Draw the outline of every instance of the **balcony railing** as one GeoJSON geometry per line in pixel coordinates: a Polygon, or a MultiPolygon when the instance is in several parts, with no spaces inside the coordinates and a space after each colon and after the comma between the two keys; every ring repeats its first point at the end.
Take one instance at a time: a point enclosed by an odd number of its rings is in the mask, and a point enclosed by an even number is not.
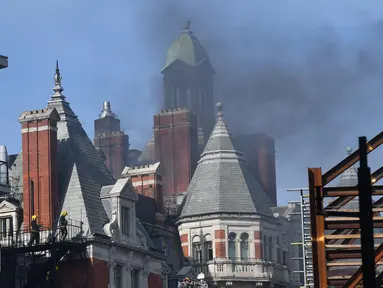
{"type": "Polygon", "coordinates": [[[82,225],[82,222],[74,220],[68,220],[67,230],[68,234],[66,238],[62,240],[60,229],[58,225],[52,228],[46,227],[40,227],[38,238],[38,244],[34,243],[30,245],[29,244],[32,235],[30,229],[20,229],[19,231],[15,231],[9,230],[10,231],[0,233],[0,244],[1,248],[18,248],[30,246],[43,245],[52,243],[67,242],[83,242],[84,240],[82,225]]]}
{"type": "Polygon", "coordinates": [[[196,273],[204,273],[206,277],[211,277],[218,280],[220,278],[228,279],[233,278],[240,280],[242,278],[255,278],[261,281],[272,281],[290,283],[290,274],[287,267],[274,262],[270,262],[257,259],[236,260],[222,259],[217,259],[201,263],[193,261],[190,262],[194,268],[196,273]]]}

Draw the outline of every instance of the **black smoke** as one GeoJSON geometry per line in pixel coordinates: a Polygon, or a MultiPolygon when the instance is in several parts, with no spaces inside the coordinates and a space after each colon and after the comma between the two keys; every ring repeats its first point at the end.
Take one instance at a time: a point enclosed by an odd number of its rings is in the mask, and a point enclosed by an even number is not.
{"type": "MultiPolygon", "coordinates": [[[[141,31],[142,42],[147,48],[160,69],[164,63],[166,50],[182,29],[184,21],[188,19],[192,21],[192,30],[208,52],[212,63],[216,71],[215,94],[216,101],[222,101],[229,128],[233,134],[265,132],[275,137],[277,144],[277,156],[281,167],[288,166],[292,169],[305,169],[309,166],[333,165],[344,156],[343,148],[356,142],[363,125],[370,126],[369,122],[379,118],[374,113],[383,93],[382,79],[383,75],[382,55],[383,22],[379,19],[374,19],[367,13],[356,9],[348,14],[355,20],[340,21],[335,13],[330,17],[315,17],[311,22],[301,6],[304,1],[294,1],[296,10],[284,3],[285,8],[262,7],[260,1],[241,1],[241,7],[227,1],[193,1],[188,4],[184,1],[151,1],[149,5],[143,5],[140,12],[145,19],[145,24],[141,31]],[[365,123],[358,123],[360,117],[364,117],[365,123]]],[[[328,4],[323,9],[341,9],[340,4],[331,8],[328,4]]],[[[306,181],[306,171],[302,170],[302,181],[306,181]]],[[[318,14],[324,13],[318,5],[318,14]]],[[[157,83],[162,80],[159,73],[157,83]]]]}

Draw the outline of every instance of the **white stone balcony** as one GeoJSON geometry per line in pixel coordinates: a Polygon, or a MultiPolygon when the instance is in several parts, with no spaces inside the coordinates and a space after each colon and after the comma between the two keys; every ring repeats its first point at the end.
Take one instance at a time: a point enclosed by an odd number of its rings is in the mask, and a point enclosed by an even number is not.
{"type": "Polygon", "coordinates": [[[205,263],[193,263],[192,265],[197,273],[203,272],[207,278],[211,278],[213,281],[228,280],[232,279],[234,281],[258,281],[265,282],[286,283],[290,283],[290,275],[287,267],[276,263],[264,261],[257,259],[239,260],[235,261],[227,260],[217,260],[209,261],[205,263]]]}

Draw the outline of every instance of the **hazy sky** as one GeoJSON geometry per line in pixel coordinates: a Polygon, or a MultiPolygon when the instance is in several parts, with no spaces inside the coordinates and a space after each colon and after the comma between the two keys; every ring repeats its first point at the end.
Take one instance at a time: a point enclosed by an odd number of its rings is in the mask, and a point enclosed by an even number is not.
{"type": "MultiPolygon", "coordinates": [[[[18,153],[21,149],[20,124],[16,121],[22,111],[43,108],[52,93],[55,59],[59,60],[63,78],[64,93],[89,135],[93,139],[93,121],[101,111],[103,100],[111,101],[113,111],[119,115],[125,132],[130,136],[132,148],[142,148],[151,136],[152,115],[160,109],[162,91],[160,70],[165,62],[166,50],[181,31],[186,19],[192,20],[192,29],[209,54],[216,73],[215,100],[222,101],[229,128],[233,134],[259,132],[269,133],[276,138],[277,166],[277,181],[280,203],[285,203],[294,196],[285,192],[286,188],[307,187],[307,166],[322,166],[325,171],[344,157],[346,145],[356,146],[359,136],[373,137],[382,129],[383,83],[383,3],[379,1],[334,1],[216,1],[117,0],[113,1],[68,0],[64,1],[5,1],[1,5],[0,28],[0,53],[9,56],[9,68],[0,70],[1,124],[0,144],[7,145],[10,153],[18,153]]],[[[370,165],[376,168],[383,153],[376,151],[370,165]]]]}

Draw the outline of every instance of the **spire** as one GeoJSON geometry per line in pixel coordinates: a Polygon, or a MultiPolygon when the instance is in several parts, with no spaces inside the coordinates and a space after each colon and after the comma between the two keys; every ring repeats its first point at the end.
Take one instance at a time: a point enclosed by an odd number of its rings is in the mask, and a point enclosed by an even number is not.
{"type": "Polygon", "coordinates": [[[55,92],[52,96],[52,100],[64,100],[65,98],[65,96],[61,93],[65,90],[64,89],[61,85],[61,81],[62,79],[59,68],[58,60],[56,60],[56,70],[54,78],[54,81],[55,85],[53,89],[51,89],[55,92]]]}
{"type": "Polygon", "coordinates": [[[100,120],[102,118],[108,117],[106,116],[115,118],[116,116],[111,110],[111,105],[109,101],[105,101],[103,104],[103,109],[99,116],[100,120]]]}
{"type": "MultiPolygon", "coordinates": [[[[338,186],[345,187],[356,186],[358,183],[358,176],[357,171],[354,165],[353,165],[350,167],[341,174],[340,179],[338,186]]],[[[354,150],[350,147],[346,147],[346,151],[347,155],[351,155],[353,151],[354,150]]]]}
{"type": "Polygon", "coordinates": [[[183,32],[189,33],[191,32],[190,28],[191,24],[191,20],[187,20],[186,22],[185,20],[185,24],[184,27],[183,32]]]}
{"type": "Polygon", "coordinates": [[[223,111],[223,107],[222,103],[217,103],[217,109],[218,111],[217,116],[217,120],[203,153],[201,156],[204,156],[205,154],[214,153],[217,151],[223,151],[227,152],[229,151],[237,153],[234,148],[223,116],[224,115],[223,111]]]}

